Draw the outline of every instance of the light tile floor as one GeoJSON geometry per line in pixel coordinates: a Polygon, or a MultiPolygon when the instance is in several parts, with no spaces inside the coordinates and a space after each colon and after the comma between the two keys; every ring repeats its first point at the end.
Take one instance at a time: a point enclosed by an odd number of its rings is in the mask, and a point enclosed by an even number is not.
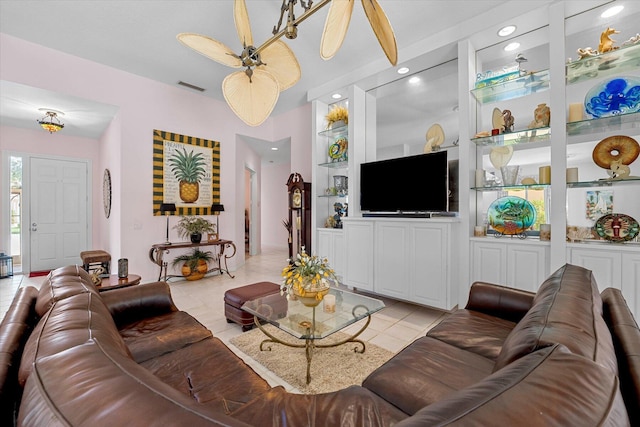
{"type": "MultiPolygon", "coordinates": [[[[281,385],[295,393],[295,389],[246,356],[229,343],[232,338],[242,333],[240,326],[227,323],[224,313],[223,302],[224,293],[229,289],[260,281],[271,281],[280,284],[280,272],[288,256],[286,250],[267,248],[260,255],[250,257],[243,266],[233,273],[233,279],[226,275],[209,277],[198,281],[180,281],[170,282],[171,291],[175,303],[178,308],[191,314],[209,329],[273,386],[281,385]]],[[[373,315],[370,326],[359,336],[364,340],[394,352],[399,351],[417,338],[423,336],[445,316],[446,312],[382,297],[374,296],[384,301],[386,307],[373,315]]],[[[39,287],[44,277],[29,278],[21,275],[17,275],[12,278],[0,280],[0,315],[4,316],[18,287],[30,285],[39,287]]],[[[346,328],[344,332],[356,332],[362,325],[363,320],[346,328]]]]}

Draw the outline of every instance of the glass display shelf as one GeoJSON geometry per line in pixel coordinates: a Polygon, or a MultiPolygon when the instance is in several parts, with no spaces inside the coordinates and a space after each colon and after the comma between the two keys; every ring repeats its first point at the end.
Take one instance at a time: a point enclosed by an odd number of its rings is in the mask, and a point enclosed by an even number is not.
{"type": "Polygon", "coordinates": [[[586,135],[594,133],[601,132],[624,130],[635,128],[640,128],[640,112],[612,116],[566,123],[568,135],[586,135]]]}
{"type": "Polygon", "coordinates": [[[345,126],[341,126],[324,130],[325,131],[318,132],[318,135],[330,137],[335,137],[345,135],[348,131],[348,125],[343,125],[345,126]]]}
{"type": "Polygon", "coordinates": [[[571,62],[566,65],[566,75],[567,84],[572,84],[596,78],[602,78],[627,71],[638,69],[640,58],[640,43],[623,47],[616,50],[571,62]]]}
{"type": "Polygon", "coordinates": [[[333,162],[331,162],[321,163],[317,165],[321,167],[332,168],[347,168],[348,166],[348,161],[337,161],[333,162]]]}
{"type": "Polygon", "coordinates": [[[613,186],[635,183],[635,184],[640,183],[640,177],[633,177],[622,180],[616,180],[602,179],[594,181],[589,181],[573,182],[567,183],[567,187],[570,188],[595,187],[613,186]]]}
{"type": "Polygon", "coordinates": [[[523,130],[491,136],[472,138],[471,141],[478,146],[497,146],[521,144],[546,141],[550,140],[551,132],[550,127],[544,127],[540,128],[523,130]]]}
{"type": "Polygon", "coordinates": [[[337,194],[321,194],[317,196],[321,198],[347,198],[348,196],[348,194],[341,194],[343,195],[337,194]]]}
{"type": "Polygon", "coordinates": [[[491,192],[509,190],[523,190],[527,189],[538,190],[542,190],[550,186],[550,184],[535,184],[525,185],[519,184],[521,185],[495,185],[479,187],[471,187],[471,189],[480,192],[491,192]]]}
{"type": "Polygon", "coordinates": [[[549,86],[549,70],[543,70],[537,72],[531,73],[515,79],[500,83],[471,90],[472,95],[481,103],[486,103],[513,99],[531,94],[548,90],[549,86]]]}

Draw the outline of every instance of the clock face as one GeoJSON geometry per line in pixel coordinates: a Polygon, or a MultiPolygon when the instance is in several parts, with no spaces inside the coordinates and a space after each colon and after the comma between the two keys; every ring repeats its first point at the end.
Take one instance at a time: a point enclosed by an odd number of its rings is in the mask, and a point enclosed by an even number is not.
{"type": "Polygon", "coordinates": [[[109,169],[105,169],[103,177],[103,203],[104,211],[106,218],[110,218],[111,204],[112,194],[111,177],[109,169]]]}
{"type": "Polygon", "coordinates": [[[292,197],[292,206],[295,208],[301,208],[302,198],[300,190],[300,189],[295,188],[293,192],[292,197]]]}

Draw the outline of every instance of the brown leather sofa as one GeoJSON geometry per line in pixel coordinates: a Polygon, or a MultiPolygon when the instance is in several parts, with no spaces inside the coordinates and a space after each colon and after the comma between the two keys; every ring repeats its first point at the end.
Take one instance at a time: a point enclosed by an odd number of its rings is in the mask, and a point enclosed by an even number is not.
{"type": "Polygon", "coordinates": [[[610,288],[600,294],[590,271],[569,264],[553,274],[535,294],[484,283],[472,284],[468,306],[451,314],[424,337],[418,339],[370,375],[362,385],[322,395],[300,395],[288,393],[281,387],[271,387],[190,315],[175,308],[167,284],[159,282],[99,293],[84,270],[73,265],[52,272],[38,291],[32,288],[21,288],[0,327],[1,424],[26,426],[65,425],[185,425],[380,426],[481,425],[608,426],[640,425],[640,331],[619,291],[610,288]]]}

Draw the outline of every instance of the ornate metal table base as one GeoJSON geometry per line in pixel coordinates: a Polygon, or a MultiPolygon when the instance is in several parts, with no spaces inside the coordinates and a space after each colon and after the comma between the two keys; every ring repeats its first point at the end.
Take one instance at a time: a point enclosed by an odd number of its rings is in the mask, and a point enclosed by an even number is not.
{"type": "MultiPolygon", "coordinates": [[[[298,348],[305,348],[307,362],[306,371],[306,383],[309,384],[311,379],[310,369],[313,353],[316,348],[327,348],[336,347],[350,342],[362,345],[361,349],[356,345],[353,350],[357,353],[364,353],[366,349],[365,343],[359,339],[355,339],[369,326],[371,319],[371,315],[367,314],[367,320],[363,327],[355,334],[345,339],[335,343],[327,344],[316,344],[316,338],[313,338],[313,332],[315,329],[315,307],[313,307],[313,315],[312,322],[301,322],[301,326],[306,327],[306,337],[304,343],[292,343],[281,340],[265,330],[258,317],[254,315],[254,321],[256,325],[268,338],[264,340],[260,343],[260,351],[271,351],[271,346],[267,345],[265,349],[265,344],[270,343],[282,344],[289,347],[298,348]]],[[[353,312],[359,307],[354,307],[353,312]]]]}
{"type": "Polygon", "coordinates": [[[236,246],[232,241],[226,240],[218,240],[214,242],[204,241],[198,244],[183,242],[170,244],[154,244],[149,252],[149,256],[150,260],[159,266],[160,270],[158,280],[159,281],[164,277],[164,282],[169,277],[183,277],[181,276],[167,275],[168,262],[163,260],[164,254],[169,253],[171,249],[186,248],[204,246],[217,246],[220,248],[218,253],[216,253],[214,261],[217,262],[217,266],[208,270],[207,273],[218,271],[222,274],[226,273],[229,277],[234,278],[228,269],[227,263],[227,259],[232,258],[236,253],[236,246]],[[233,251],[230,255],[224,252],[227,247],[232,248],[233,251]]]}

